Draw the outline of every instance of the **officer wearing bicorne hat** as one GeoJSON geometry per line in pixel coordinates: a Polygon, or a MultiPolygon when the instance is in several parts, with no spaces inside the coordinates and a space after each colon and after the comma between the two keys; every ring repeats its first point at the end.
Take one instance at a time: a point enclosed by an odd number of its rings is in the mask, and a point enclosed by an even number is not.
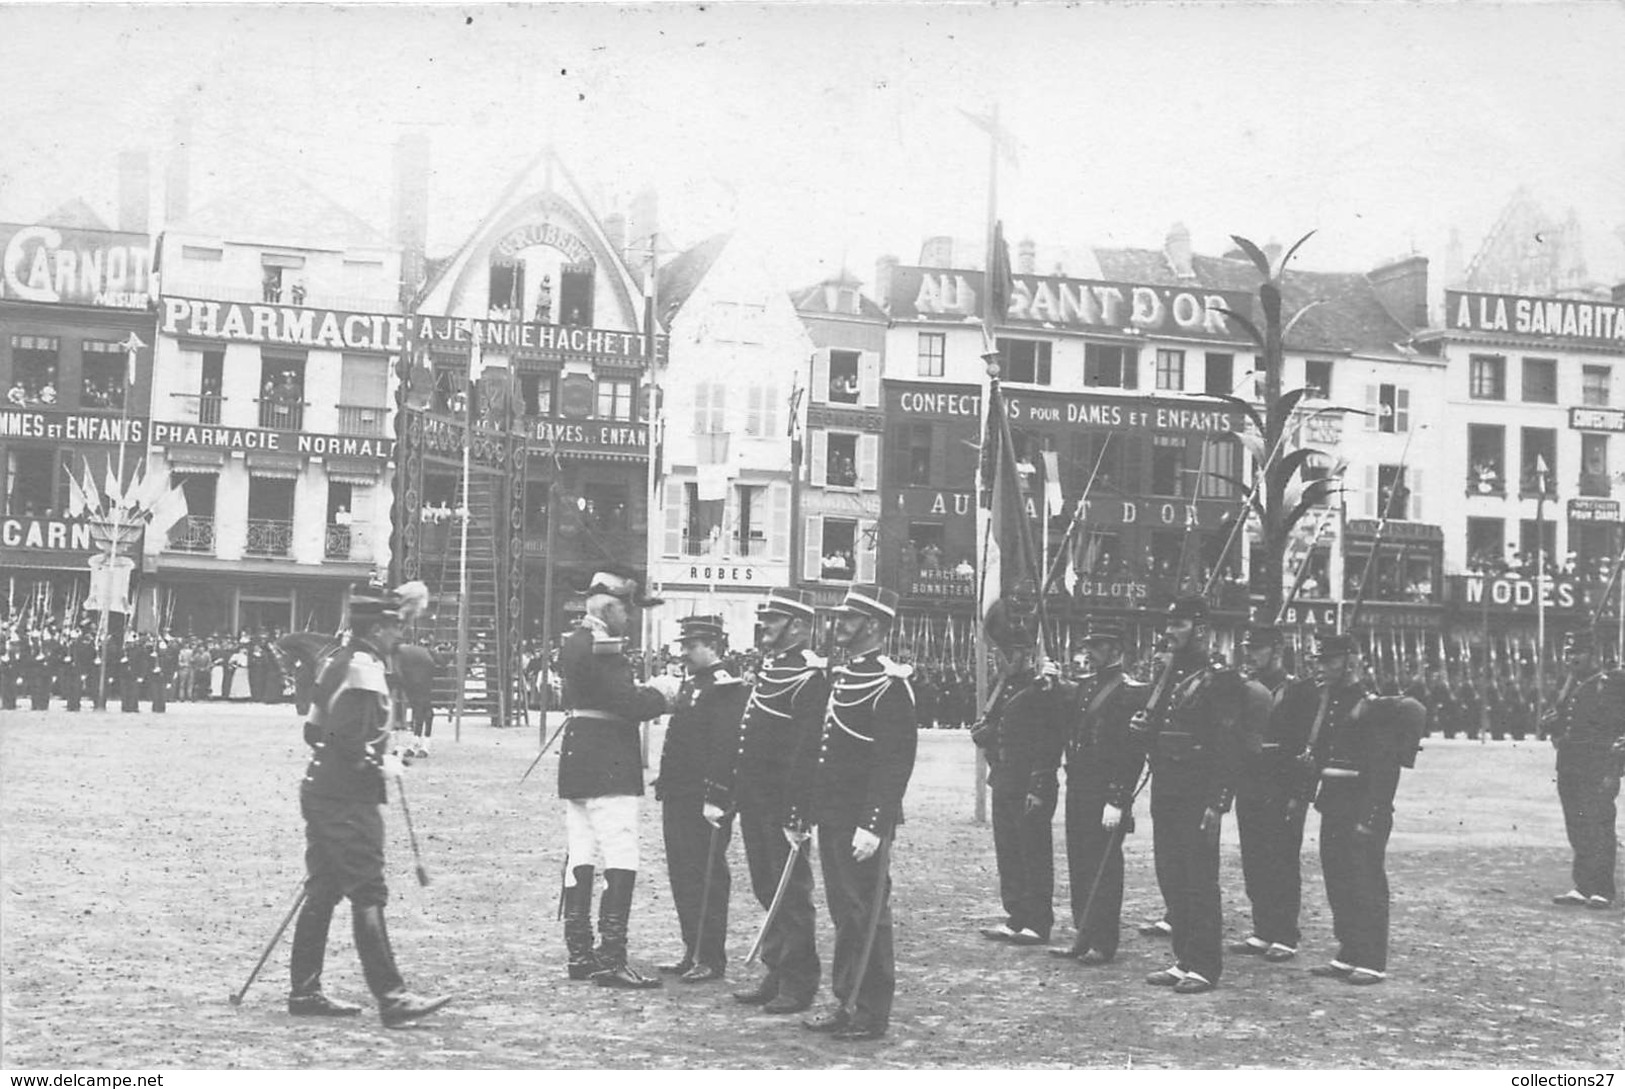
{"type": "Polygon", "coordinates": [[[1167,610],[1165,634],[1171,655],[1169,680],[1158,706],[1136,713],[1131,725],[1146,746],[1152,770],[1150,803],[1156,871],[1171,923],[1175,964],[1148,976],[1146,982],[1185,994],[1202,993],[1216,986],[1222,969],[1222,911],[1219,887],[1219,845],[1222,816],[1230,807],[1243,745],[1240,731],[1247,696],[1240,675],[1209,658],[1208,605],[1200,596],[1178,598],[1167,610]]]}
{"type": "Polygon", "coordinates": [[[1617,895],[1615,879],[1617,799],[1625,760],[1625,670],[1604,670],[1598,660],[1593,633],[1584,629],[1569,634],[1563,649],[1569,673],[1546,724],[1557,753],[1556,764],[1558,791],[1574,859],[1572,869],[1574,887],[1553,900],[1560,905],[1582,905],[1599,910],[1611,907],[1617,895]]]}
{"type": "MultiPolygon", "coordinates": [[[[816,615],[811,590],[784,588],[773,590],[758,610],[757,645],[763,656],[756,683],[738,725],[738,731],[706,793],[707,812],[737,812],[753,891],[762,908],[769,908],[791,858],[791,847],[783,833],[790,809],[790,773],[798,752],[816,750],[829,694],[828,661],[811,653],[811,637],[816,615]]],[[[774,1014],[796,1013],[809,1008],[818,990],[820,975],[811,863],[807,850],[796,852],[779,909],[763,939],[760,954],[767,973],[757,986],[733,994],[736,1000],[774,1014]]]]}
{"type": "Polygon", "coordinates": [[[902,801],[916,760],[917,730],[909,667],[895,663],[881,653],[896,617],[898,594],[872,585],[854,585],[836,612],[835,641],[850,656],[847,664],[833,671],[831,689],[818,746],[799,761],[793,775],[796,791],[785,834],[799,838],[816,825],[822,873],[836,937],[831,976],[832,992],[841,1006],[803,1026],[843,1040],[875,1039],[887,1032],[895,985],[887,846],[902,818],[902,801]],[[861,960],[872,939],[868,962],[861,960]]]}
{"type": "Polygon", "coordinates": [[[662,823],[669,882],[686,951],[676,963],[661,966],[684,983],[701,983],[723,978],[726,961],[726,937],[731,881],[726,854],[732,831],[732,814],[705,803],[707,784],[717,778],[731,751],[748,694],[740,678],[723,661],[728,642],[720,615],[683,617],[678,640],[688,670],[666,730],[658,778],[653,785],[662,804],[662,823]]]}
{"type": "Polygon", "coordinates": [[[559,667],[567,711],[558,771],[559,796],[564,801],[568,852],[564,884],[564,925],[570,979],[591,979],[600,986],[637,989],[660,986],[659,978],[646,976],[628,963],[627,946],[630,913],[639,862],[638,829],[639,801],[644,789],[639,724],[671,709],[680,681],[664,676],[644,685],[635,684],[624,641],[631,608],[653,607],[663,602],[644,594],[640,576],[626,568],[606,567],[595,572],[585,592],[585,615],[577,628],[562,642],[559,667]],[[601,864],[607,884],[599,908],[600,943],[594,948],[591,912],[595,873],[601,864]]]}

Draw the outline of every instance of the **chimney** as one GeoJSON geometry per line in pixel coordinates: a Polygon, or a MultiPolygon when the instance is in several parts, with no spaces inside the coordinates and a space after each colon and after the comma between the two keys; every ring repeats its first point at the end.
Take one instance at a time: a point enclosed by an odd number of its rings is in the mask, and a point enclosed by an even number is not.
{"type": "Polygon", "coordinates": [[[900,263],[898,256],[888,254],[878,258],[876,262],[873,297],[879,306],[886,310],[890,310],[892,279],[900,263]]]}
{"type": "Polygon", "coordinates": [[[150,158],[144,150],[125,150],[118,155],[118,193],[119,199],[117,225],[119,230],[145,235],[149,233],[150,175],[150,158]]]}
{"type": "Polygon", "coordinates": [[[603,227],[610,249],[624,261],[626,257],[626,216],[620,212],[612,212],[605,215],[603,222],[603,227]]]}
{"type": "Polygon", "coordinates": [[[1177,222],[1170,227],[1165,239],[1165,257],[1173,274],[1182,279],[1195,279],[1191,238],[1188,228],[1181,222],[1177,222]]]}
{"type": "Polygon", "coordinates": [[[166,172],[165,193],[165,227],[173,226],[185,220],[189,212],[190,153],[192,141],[191,119],[189,115],[181,114],[176,117],[173,132],[173,143],[166,172]]]}
{"type": "Polygon", "coordinates": [[[1427,283],[1428,259],[1421,255],[1412,255],[1381,266],[1367,274],[1367,280],[1378,298],[1395,318],[1408,328],[1414,330],[1425,329],[1428,324],[1428,296],[1427,283]]]}
{"type": "Polygon", "coordinates": [[[1036,273],[1036,243],[1030,236],[1019,241],[1017,249],[1016,271],[1021,274],[1032,275],[1036,273]]]}
{"type": "Polygon", "coordinates": [[[1625,282],[1621,282],[1613,286],[1611,290],[1611,300],[1616,303],[1625,304],[1625,282]]]}
{"type": "Polygon", "coordinates": [[[428,210],[428,180],[430,165],[430,147],[428,134],[421,129],[403,133],[395,144],[393,162],[393,190],[391,196],[392,238],[401,248],[401,303],[408,307],[424,283],[428,210]]]}
{"type": "Polygon", "coordinates": [[[953,240],[951,236],[933,236],[926,239],[922,246],[920,264],[925,267],[946,269],[953,267],[953,240]]]}

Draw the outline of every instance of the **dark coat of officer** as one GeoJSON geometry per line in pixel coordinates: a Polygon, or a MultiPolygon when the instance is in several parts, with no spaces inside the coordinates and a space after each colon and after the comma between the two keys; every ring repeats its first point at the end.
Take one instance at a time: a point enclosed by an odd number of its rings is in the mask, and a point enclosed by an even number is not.
{"type": "Polygon", "coordinates": [[[24,671],[24,646],[21,640],[15,636],[7,636],[0,645],[0,709],[15,710],[24,671]]]}
{"type": "MultiPolygon", "coordinates": [[[[1111,960],[1118,949],[1123,888],[1123,838],[1133,831],[1132,804],[1145,762],[1144,748],[1130,735],[1130,719],[1145,706],[1150,687],[1127,675],[1120,660],[1081,677],[1075,687],[1063,688],[1064,710],[1032,774],[1031,793],[1055,789],[1054,769],[1064,759],[1066,774],[1065,826],[1072,916],[1076,937],[1066,954],[1100,964],[1111,960]],[[1102,826],[1103,809],[1109,804],[1122,812],[1120,827],[1109,831],[1102,826]]],[[[1089,638],[1121,640],[1118,632],[1092,624],[1089,638]]]]}
{"type": "Polygon", "coordinates": [[[624,640],[597,632],[585,623],[564,639],[559,660],[566,707],[573,712],[564,729],[558,774],[559,796],[567,800],[619,795],[642,795],[644,791],[639,724],[665,712],[664,700],[656,690],[634,684],[632,664],[625,653],[624,640]]]}
{"type": "Polygon", "coordinates": [[[32,710],[47,711],[55,678],[56,662],[50,643],[43,632],[36,632],[30,642],[29,653],[28,688],[32,710]]]}
{"type": "MultiPolygon", "coordinates": [[[[1625,671],[1595,669],[1585,676],[1571,676],[1562,687],[1547,725],[1556,751],[1557,786],[1573,854],[1573,890],[1595,907],[1609,906],[1619,894],[1615,882],[1617,799],[1625,754],[1620,747],[1625,734],[1625,671]]],[[[1578,632],[1569,639],[1569,648],[1591,651],[1590,637],[1578,632]]]]}
{"type": "MultiPolygon", "coordinates": [[[[829,693],[828,663],[802,646],[764,658],[734,739],[707,790],[706,802],[738,813],[753,892],[764,911],[770,906],[791,854],[783,833],[791,808],[791,774],[799,753],[817,748],[829,693]]],[[[777,914],[762,942],[761,959],[768,972],[753,997],[777,1013],[806,1008],[818,990],[821,966],[816,946],[816,925],[810,850],[799,851],[777,914]]],[[[793,590],[775,590],[762,609],[813,617],[810,595],[793,590]]]]}
{"type": "MultiPolygon", "coordinates": [[[[726,940],[731,881],[726,855],[732,828],[731,817],[724,817],[714,829],[702,814],[708,784],[718,779],[733,747],[749,691],[723,660],[691,672],[679,691],[662,748],[660,774],[655,783],[656,796],[662,803],[662,827],[670,886],[686,953],[678,965],[684,974],[701,967],[719,975],[726,965],[726,940]]],[[[687,618],[683,625],[684,637],[722,637],[720,617],[687,618]]]]}

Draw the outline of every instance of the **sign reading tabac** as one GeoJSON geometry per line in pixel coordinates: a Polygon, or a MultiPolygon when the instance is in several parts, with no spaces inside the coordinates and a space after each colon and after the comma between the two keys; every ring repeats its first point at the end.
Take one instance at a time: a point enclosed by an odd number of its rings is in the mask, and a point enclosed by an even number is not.
{"type": "Polygon", "coordinates": [[[1515,295],[1452,291],[1446,291],[1447,320],[1451,329],[1492,333],[1506,333],[1586,341],[1615,348],[1625,347],[1625,305],[1609,301],[1527,297],[1515,295]]]}
{"type": "MultiPolygon", "coordinates": [[[[1025,326],[1056,330],[1249,341],[1244,330],[1230,321],[1224,310],[1251,315],[1251,296],[1244,292],[1098,281],[1019,274],[1013,277],[1013,289],[1004,326],[1025,326]]],[[[894,267],[889,291],[895,318],[973,320],[980,317],[984,275],[981,271],[912,267],[894,267]]]]}
{"type": "Polygon", "coordinates": [[[359,313],[273,304],[252,304],[165,296],[161,299],[160,332],[170,336],[215,340],[225,340],[306,348],[399,353],[405,345],[406,315],[359,313]]]}
{"type": "Polygon", "coordinates": [[[0,298],[23,301],[144,310],[148,308],[151,270],[151,246],[146,234],[66,227],[0,225],[0,298]]]}

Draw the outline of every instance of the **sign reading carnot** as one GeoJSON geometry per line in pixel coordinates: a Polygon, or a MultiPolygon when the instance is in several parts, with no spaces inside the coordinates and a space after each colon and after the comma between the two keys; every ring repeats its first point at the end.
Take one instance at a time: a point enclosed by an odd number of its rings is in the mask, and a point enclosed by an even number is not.
{"type": "Polygon", "coordinates": [[[70,551],[89,552],[94,548],[88,524],[57,519],[7,518],[0,521],[0,545],[11,548],[52,551],[70,551]]]}
{"type": "Polygon", "coordinates": [[[145,234],[65,227],[0,225],[3,254],[0,258],[0,298],[24,301],[146,310],[149,300],[152,249],[145,234]]]}
{"type": "Polygon", "coordinates": [[[1507,333],[1591,341],[1617,348],[1625,344],[1625,306],[1615,302],[1531,297],[1516,295],[1446,291],[1446,309],[1450,328],[1478,332],[1507,333]]]}

